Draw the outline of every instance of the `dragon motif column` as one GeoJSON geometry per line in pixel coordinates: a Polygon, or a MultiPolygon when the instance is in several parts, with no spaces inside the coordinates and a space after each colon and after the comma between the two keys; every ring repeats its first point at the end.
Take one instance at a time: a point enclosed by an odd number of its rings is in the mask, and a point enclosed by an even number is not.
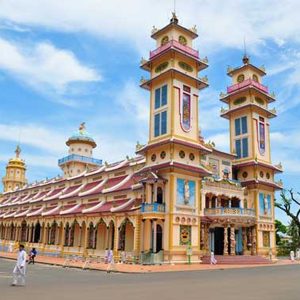
{"type": "Polygon", "coordinates": [[[230,255],[235,255],[235,247],[236,243],[235,236],[235,229],[234,225],[231,225],[230,230],[230,255]]]}
{"type": "Polygon", "coordinates": [[[226,224],[224,227],[224,248],[223,253],[224,255],[228,255],[228,228],[226,224]]]}

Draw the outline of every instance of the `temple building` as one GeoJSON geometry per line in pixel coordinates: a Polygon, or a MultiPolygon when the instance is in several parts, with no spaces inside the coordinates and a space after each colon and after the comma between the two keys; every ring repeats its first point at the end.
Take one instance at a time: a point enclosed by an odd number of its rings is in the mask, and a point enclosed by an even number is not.
{"type": "Polygon", "coordinates": [[[97,145],[82,123],[78,131],[67,140],[68,154],[57,162],[63,173],[58,177],[28,184],[25,176],[26,164],[20,157],[20,146],[16,151],[16,157],[9,161],[3,181],[4,191],[0,198],[0,246],[6,247],[13,242],[22,242],[28,247],[36,247],[41,254],[63,256],[70,255],[103,257],[106,249],[113,249],[116,257],[123,251],[130,257],[145,263],[186,261],[187,248],[195,262],[202,260],[213,251],[216,255],[229,256],[250,256],[275,254],[274,193],[282,188],[282,183],[275,181],[275,174],[282,171],[281,164],[273,165],[271,161],[270,132],[270,119],[276,116],[276,111],[268,106],[276,99],[263,84],[264,68],[253,65],[247,55],[243,57],[241,66],[227,71],[233,82],[220,97],[227,107],[221,109],[221,117],[228,119],[229,123],[230,153],[218,150],[213,142],[206,143],[199,128],[199,119],[205,115],[199,115],[199,92],[208,86],[207,77],[199,77],[199,72],[208,67],[208,58],[201,59],[197,50],[193,49],[193,40],[198,37],[196,27],[189,29],[181,26],[174,13],[169,24],[160,29],[153,28],[151,37],[155,40],[156,49],[151,51],[148,59],[142,59],[140,67],[148,73],[150,77],[141,79],[140,87],[149,91],[150,101],[149,136],[146,145],[136,144],[136,157],[109,164],[93,157],[93,150],[97,145]]]}

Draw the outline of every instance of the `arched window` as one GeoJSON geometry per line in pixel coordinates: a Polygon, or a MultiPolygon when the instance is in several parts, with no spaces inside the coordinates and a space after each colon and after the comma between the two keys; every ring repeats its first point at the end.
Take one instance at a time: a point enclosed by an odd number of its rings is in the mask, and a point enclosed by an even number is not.
{"type": "Polygon", "coordinates": [[[179,38],[179,43],[185,46],[186,44],[187,46],[187,40],[184,36],[180,35],[179,38]]]}
{"type": "Polygon", "coordinates": [[[237,80],[238,83],[240,83],[244,81],[245,77],[243,74],[239,74],[241,75],[238,75],[237,80]]]}
{"type": "Polygon", "coordinates": [[[163,189],[160,187],[158,187],[157,190],[157,197],[156,202],[162,204],[163,202],[163,189]]]}
{"type": "Polygon", "coordinates": [[[161,46],[162,46],[168,43],[169,41],[169,37],[168,36],[164,36],[161,41],[161,46]]]}
{"type": "Polygon", "coordinates": [[[258,76],[255,74],[254,73],[252,77],[253,81],[258,82],[258,76]]]}

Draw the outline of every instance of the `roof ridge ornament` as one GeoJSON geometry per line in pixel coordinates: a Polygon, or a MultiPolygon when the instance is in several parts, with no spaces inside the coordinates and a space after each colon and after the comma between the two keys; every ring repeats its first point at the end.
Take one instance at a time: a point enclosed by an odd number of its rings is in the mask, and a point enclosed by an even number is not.
{"type": "Polygon", "coordinates": [[[179,23],[178,17],[177,17],[175,12],[172,12],[172,18],[170,19],[170,23],[178,24],[178,21],[179,23]]]}

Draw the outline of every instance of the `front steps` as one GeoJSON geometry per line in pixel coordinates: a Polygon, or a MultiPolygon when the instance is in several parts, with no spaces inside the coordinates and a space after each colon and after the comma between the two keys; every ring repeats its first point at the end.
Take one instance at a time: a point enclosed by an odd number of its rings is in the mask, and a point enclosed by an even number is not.
{"type": "MultiPolygon", "coordinates": [[[[224,256],[220,255],[215,255],[215,259],[217,260],[217,264],[232,265],[253,265],[268,264],[272,264],[272,261],[264,257],[260,256],[240,255],[231,256],[229,255],[224,256]]],[[[210,256],[203,256],[202,259],[202,263],[205,264],[210,264],[210,256]]]]}

